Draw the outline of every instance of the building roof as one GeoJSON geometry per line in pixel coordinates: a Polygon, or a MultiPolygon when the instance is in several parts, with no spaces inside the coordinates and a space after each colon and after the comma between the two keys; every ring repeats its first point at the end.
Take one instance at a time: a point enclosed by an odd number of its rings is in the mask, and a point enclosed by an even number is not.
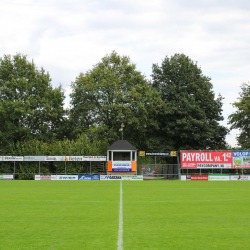
{"type": "Polygon", "coordinates": [[[117,141],[112,144],[112,145],[107,148],[109,150],[136,150],[136,148],[130,143],[126,140],[117,140],[117,141]]]}

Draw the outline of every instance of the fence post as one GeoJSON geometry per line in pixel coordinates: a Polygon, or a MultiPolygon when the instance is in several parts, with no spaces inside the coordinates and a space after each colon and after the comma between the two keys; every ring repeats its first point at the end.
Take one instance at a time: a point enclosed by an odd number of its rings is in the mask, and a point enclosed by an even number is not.
{"type": "Polygon", "coordinates": [[[180,181],[181,177],[181,165],[178,154],[178,150],[177,153],[177,157],[178,171],[178,178],[180,181]]]}
{"type": "Polygon", "coordinates": [[[178,177],[179,181],[181,178],[181,174],[180,170],[181,168],[180,163],[178,163],[178,177]]]}

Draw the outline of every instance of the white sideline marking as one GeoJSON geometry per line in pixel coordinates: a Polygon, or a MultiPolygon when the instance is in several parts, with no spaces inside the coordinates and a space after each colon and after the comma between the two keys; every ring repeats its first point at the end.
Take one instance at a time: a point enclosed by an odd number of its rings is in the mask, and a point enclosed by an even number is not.
{"type": "Polygon", "coordinates": [[[118,248],[116,249],[120,250],[123,250],[123,206],[122,189],[122,181],[120,181],[120,202],[119,219],[119,223],[118,240],[118,244],[117,242],[118,248]]]}
{"type": "MultiPolygon", "coordinates": [[[[197,202],[201,201],[201,202],[205,201],[203,202],[208,202],[213,201],[211,202],[224,201],[236,201],[245,200],[249,200],[249,198],[245,198],[247,199],[227,199],[213,200],[191,200],[191,202],[194,202],[198,201],[197,202]]],[[[162,202],[165,203],[179,203],[179,202],[183,203],[183,201],[178,201],[178,200],[176,201],[134,201],[137,202],[152,203],[162,202]]]]}
{"type": "Polygon", "coordinates": [[[111,202],[115,202],[113,201],[87,201],[75,200],[77,201],[71,200],[73,201],[65,200],[28,200],[12,199],[0,199],[0,201],[15,201],[28,202],[26,201],[33,202],[68,202],[66,203],[71,202],[78,203],[76,202],[91,203],[98,203],[111,202]]]}

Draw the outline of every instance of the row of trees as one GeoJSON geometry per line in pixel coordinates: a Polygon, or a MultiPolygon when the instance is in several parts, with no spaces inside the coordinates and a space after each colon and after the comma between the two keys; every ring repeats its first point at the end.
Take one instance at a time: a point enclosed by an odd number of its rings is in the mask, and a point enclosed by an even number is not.
{"type": "MultiPolygon", "coordinates": [[[[50,145],[58,149],[57,155],[69,154],[70,146],[64,147],[60,145],[71,145],[72,154],[105,154],[107,146],[121,138],[119,130],[122,123],[125,125],[124,138],[129,141],[140,150],[169,150],[192,149],[200,150],[205,149],[225,149],[227,146],[225,138],[229,130],[220,123],[223,119],[222,113],[223,97],[220,95],[216,97],[209,77],[203,75],[201,69],[188,57],[182,54],[176,54],[171,57],[165,57],[161,65],[153,64],[151,80],[146,79],[144,75],[136,69],[136,65],[132,63],[129,57],[118,55],[115,51],[105,57],[90,70],[84,73],[80,73],[72,83],[71,106],[69,110],[63,108],[65,96],[62,86],[53,89],[49,75],[43,68],[37,69],[33,61],[28,61],[26,56],[19,54],[14,56],[4,55],[0,60],[0,155],[34,155],[49,154],[53,151],[41,151],[38,147],[29,145],[39,145],[43,147],[50,145]],[[84,139],[86,143],[78,143],[84,139]]],[[[240,128],[242,131],[238,138],[239,145],[245,148],[249,147],[249,127],[247,121],[250,103],[249,98],[250,86],[243,84],[240,101],[233,105],[239,110],[228,118],[232,128],[240,128]]]]}

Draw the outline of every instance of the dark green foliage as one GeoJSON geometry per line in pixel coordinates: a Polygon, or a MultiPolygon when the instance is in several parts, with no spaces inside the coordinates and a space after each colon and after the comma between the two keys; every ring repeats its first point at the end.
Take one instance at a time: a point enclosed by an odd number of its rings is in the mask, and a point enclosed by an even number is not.
{"type": "Polygon", "coordinates": [[[241,87],[242,92],[240,93],[240,97],[238,98],[238,102],[233,103],[233,107],[234,107],[238,110],[229,116],[229,124],[231,124],[231,129],[239,129],[240,133],[237,137],[238,145],[243,149],[249,149],[250,147],[250,95],[250,85],[245,83],[243,83],[241,87]]]}
{"type": "Polygon", "coordinates": [[[124,139],[128,140],[134,145],[141,148],[145,148],[152,138],[153,130],[159,126],[154,118],[157,113],[161,104],[161,100],[158,91],[151,86],[140,72],[136,70],[135,65],[130,61],[129,57],[123,56],[119,56],[115,51],[103,58],[100,63],[96,64],[93,69],[85,73],[81,73],[71,85],[73,91],[71,95],[72,100],[71,103],[72,106],[70,118],[75,127],[74,131],[75,135],[81,133],[90,129],[94,129],[100,139],[107,140],[110,144],[121,138],[120,130],[122,122],[125,126],[124,131],[124,139]]]}
{"type": "Polygon", "coordinates": [[[227,129],[218,123],[223,120],[222,113],[222,97],[220,96],[216,99],[212,88],[211,79],[203,75],[201,69],[188,57],[182,54],[176,54],[171,57],[167,57],[163,60],[162,65],[154,64],[152,77],[153,85],[161,94],[164,104],[162,107],[161,114],[158,115],[157,120],[160,128],[159,141],[163,149],[173,150],[186,149],[221,149],[226,146],[225,137],[227,133],[227,129]]]}
{"type": "Polygon", "coordinates": [[[53,89],[51,84],[51,80],[49,74],[45,73],[44,69],[38,70],[35,66],[34,62],[29,62],[25,56],[18,54],[14,55],[16,56],[4,55],[0,60],[0,139],[2,146],[6,147],[13,143],[15,144],[19,141],[23,141],[28,139],[35,138],[46,141],[50,140],[53,137],[57,137],[61,136],[59,127],[62,125],[64,112],[63,108],[64,94],[62,88],[60,87],[53,89]]]}

